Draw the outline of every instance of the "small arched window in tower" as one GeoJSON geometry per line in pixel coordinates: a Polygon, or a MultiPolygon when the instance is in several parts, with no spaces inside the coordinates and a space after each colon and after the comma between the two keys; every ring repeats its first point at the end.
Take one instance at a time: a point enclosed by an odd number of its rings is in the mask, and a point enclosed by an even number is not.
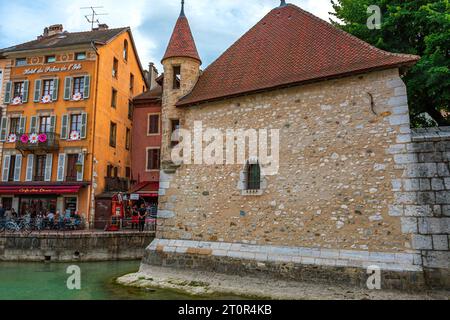
{"type": "Polygon", "coordinates": [[[123,53],[123,57],[125,61],[128,61],[128,42],[126,39],[124,42],[123,53]]]}
{"type": "Polygon", "coordinates": [[[180,89],[181,85],[181,66],[173,66],[173,89],[180,89]]]}
{"type": "Polygon", "coordinates": [[[247,165],[247,190],[260,190],[261,188],[261,170],[259,162],[253,163],[248,162],[247,165]]]}

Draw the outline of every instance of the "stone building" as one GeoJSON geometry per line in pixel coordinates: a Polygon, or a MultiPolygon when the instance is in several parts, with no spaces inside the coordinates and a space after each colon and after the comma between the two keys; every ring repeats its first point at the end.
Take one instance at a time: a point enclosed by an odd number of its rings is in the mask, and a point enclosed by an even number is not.
{"type": "Polygon", "coordinates": [[[418,61],[419,57],[382,51],[338,29],[296,6],[282,2],[280,6],[272,10],[207,68],[200,72],[201,61],[183,9],[177,22],[162,62],[164,69],[164,89],[162,99],[162,163],[157,237],[147,250],[144,262],[148,264],[205,269],[222,272],[265,273],[296,279],[316,278],[365,284],[368,266],[375,265],[383,270],[383,286],[423,286],[424,282],[448,286],[449,253],[448,248],[449,221],[448,160],[449,143],[445,132],[436,133],[432,142],[411,133],[406,88],[402,78],[404,71],[418,61]],[[181,164],[173,162],[174,132],[178,127],[195,132],[195,123],[201,121],[204,128],[229,129],[279,129],[279,168],[277,174],[268,175],[258,158],[248,157],[243,164],[181,164]]]}
{"type": "Polygon", "coordinates": [[[2,92],[3,102],[7,107],[7,113],[0,123],[0,142],[4,143],[1,173],[0,200],[20,213],[45,211],[79,211],[89,222],[93,222],[100,211],[95,212],[95,201],[103,192],[128,190],[131,170],[131,155],[132,99],[146,90],[147,86],[145,78],[129,27],[110,29],[105,25],[88,32],[64,32],[62,24],[48,27],[38,39],[1,50],[1,56],[14,62],[9,69],[10,79],[4,84],[2,92]]]}

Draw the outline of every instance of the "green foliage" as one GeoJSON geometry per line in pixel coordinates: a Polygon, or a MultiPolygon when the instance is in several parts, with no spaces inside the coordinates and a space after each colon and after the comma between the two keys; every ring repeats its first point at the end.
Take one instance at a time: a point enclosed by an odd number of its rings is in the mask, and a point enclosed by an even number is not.
{"type": "Polygon", "coordinates": [[[391,52],[413,54],[421,56],[421,60],[405,74],[404,80],[407,84],[412,124],[417,127],[428,126],[432,123],[422,115],[425,111],[441,126],[450,125],[450,117],[446,116],[450,106],[450,0],[331,0],[334,10],[332,24],[381,49],[391,52]],[[381,29],[370,30],[367,26],[367,20],[369,16],[366,9],[371,5],[378,5],[382,13],[382,24],[381,29]]]}

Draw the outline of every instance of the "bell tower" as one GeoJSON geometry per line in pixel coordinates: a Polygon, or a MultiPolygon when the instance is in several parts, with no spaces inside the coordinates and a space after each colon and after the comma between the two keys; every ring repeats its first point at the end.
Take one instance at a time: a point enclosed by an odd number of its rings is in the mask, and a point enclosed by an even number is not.
{"type": "Polygon", "coordinates": [[[182,0],[180,13],[164,56],[161,63],[164,69],[164,86],[162,102],[162,121],[163,131],[161,157],[164,171],[164,164],[171,163],[171,151],[173,146],[176,142],[171,141],[172,132],[180,126],[183,126],[183,111],[176,107],[177,102],[191,91],[197,82],[200,72],[201,60],[198,53],[194,39],[192,35],[188,20],[185,14],[184,5],[184,0],[182,0]]]}

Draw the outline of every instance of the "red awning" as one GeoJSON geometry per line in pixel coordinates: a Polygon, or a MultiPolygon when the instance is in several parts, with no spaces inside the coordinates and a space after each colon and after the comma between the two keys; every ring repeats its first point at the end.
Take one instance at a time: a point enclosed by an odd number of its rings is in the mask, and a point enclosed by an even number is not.
{"type": "Polygon", "coordinates": [[[159,182],[143,182],[138,184],[133,187],[131,192],[129,193],[135,193],[139,194],[143,196],[157,196],[159,189],[159,182]]]}
{"type": "Polygon", "coordinates": [[[42,195],[65,194],[76,194],[84,186],[81,184],[77,185],[32,185],[26,186],[28,185],[16,186],[0,186],[0,194],[11,195],[42,195]]]}

